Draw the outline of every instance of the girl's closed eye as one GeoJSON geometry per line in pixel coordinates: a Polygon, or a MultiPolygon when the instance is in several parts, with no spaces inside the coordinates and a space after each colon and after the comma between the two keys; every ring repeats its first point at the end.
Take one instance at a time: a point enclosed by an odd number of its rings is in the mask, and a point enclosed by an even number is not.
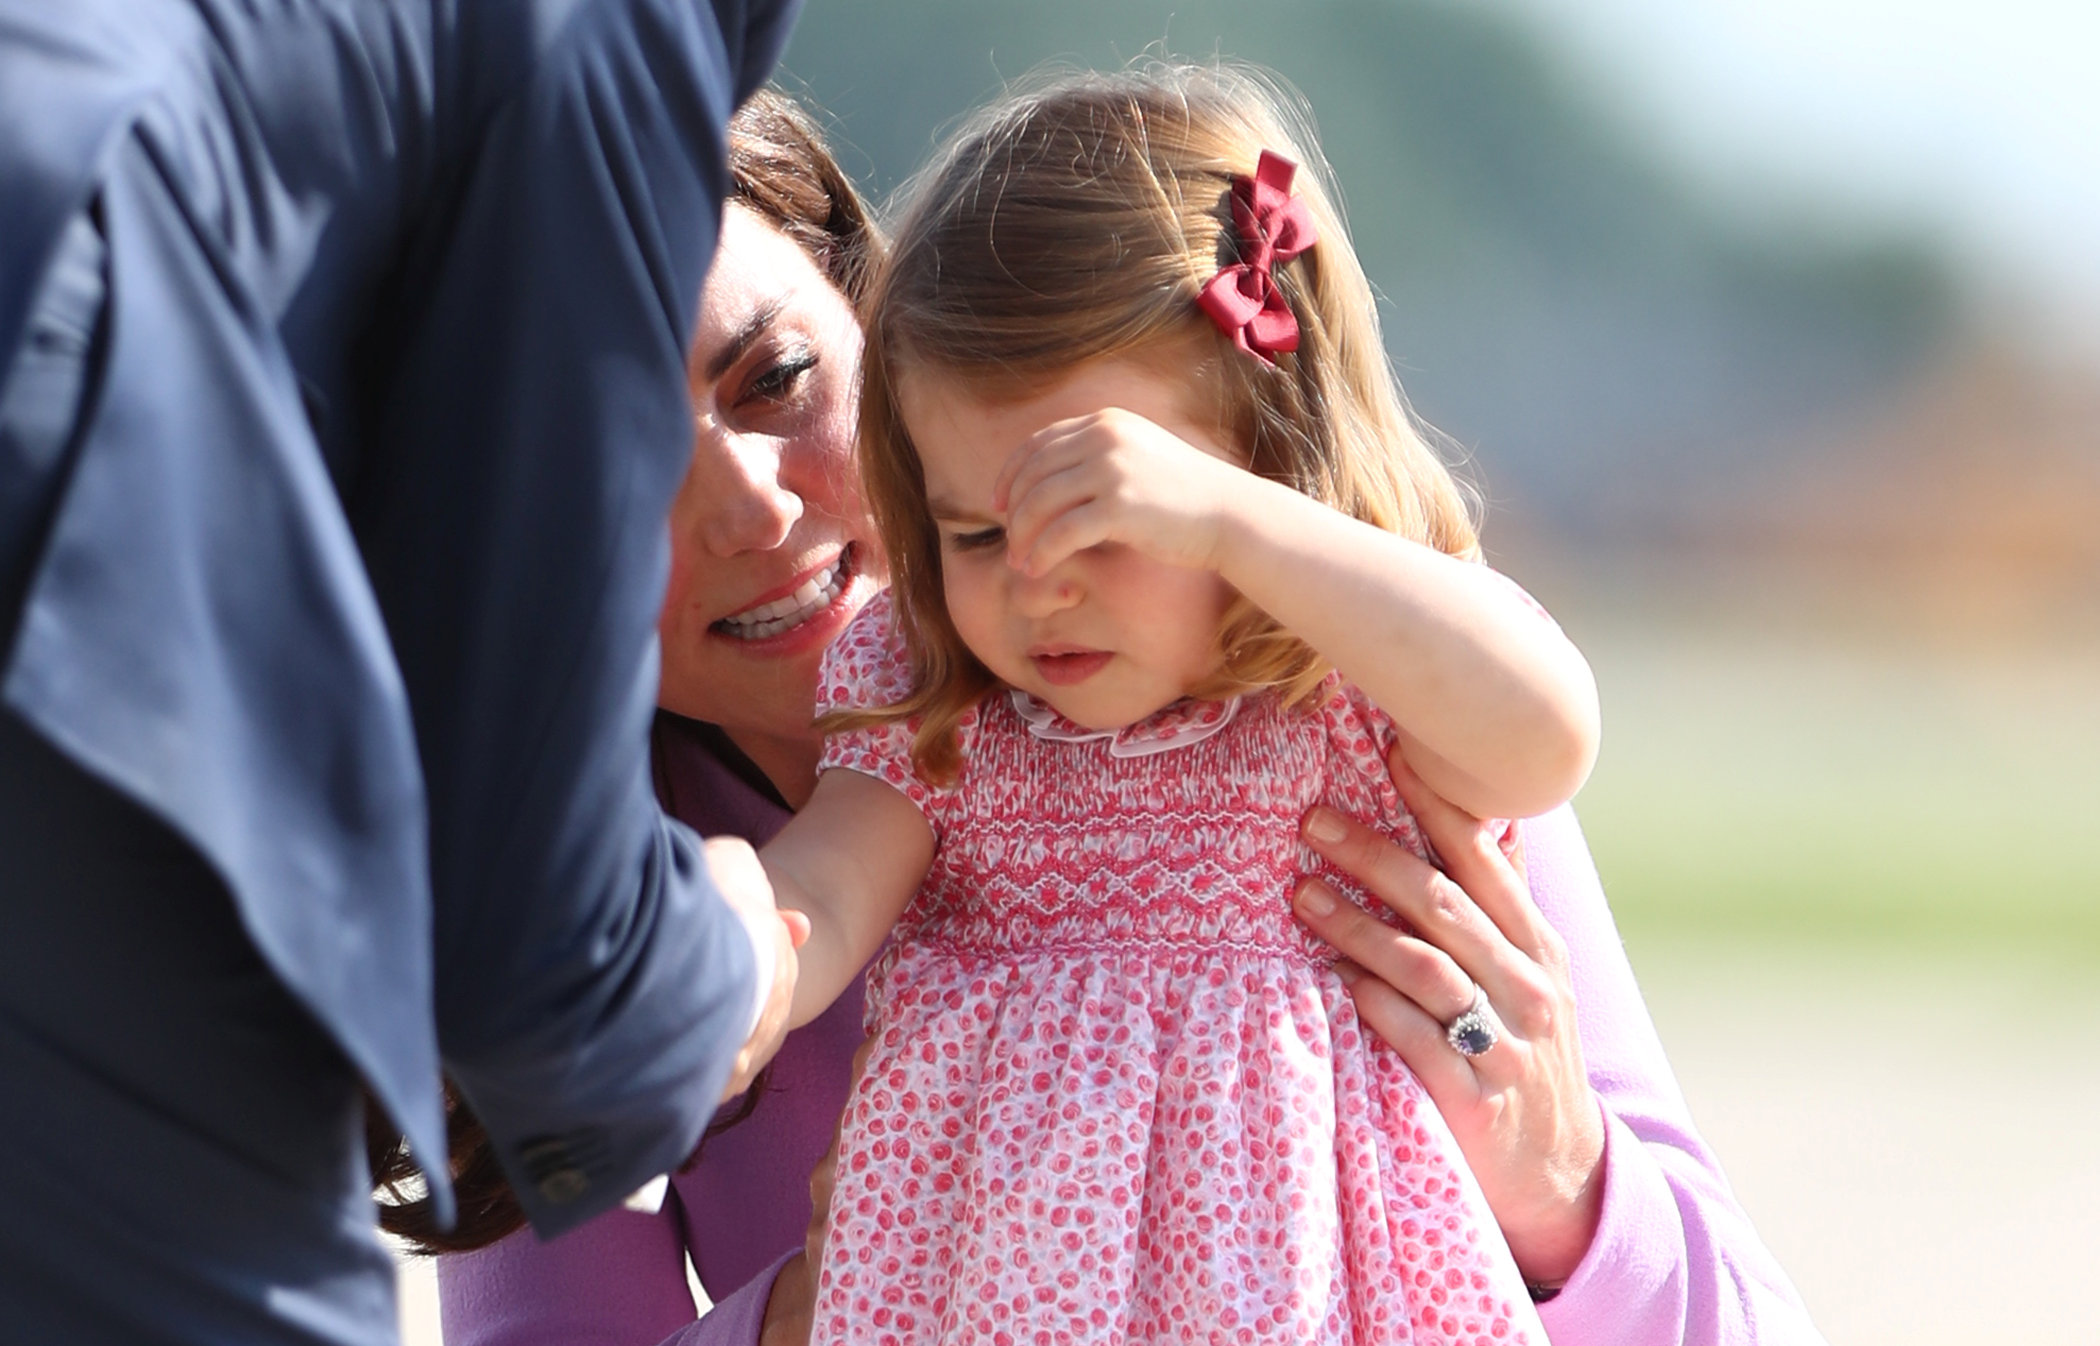
{"type": "Polygon", "coordinates": [[[984,551],[1004,546],[1006,534],[1003,526],[993,525],[984,528],[961,532],[953,532],[948,535],[948,543],[951,550],[958,552],[984,551]]]}

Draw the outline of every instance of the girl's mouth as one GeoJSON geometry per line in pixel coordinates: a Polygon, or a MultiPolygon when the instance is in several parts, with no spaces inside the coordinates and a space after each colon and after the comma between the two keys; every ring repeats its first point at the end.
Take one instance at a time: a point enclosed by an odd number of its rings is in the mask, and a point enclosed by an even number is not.
{"type": "Polygon", "coordinates": [[[714,622],[709,630],[740,640],[751,641],[764,640],[790,631],[829,609],[845,590],[857,572],[855,564],[857,543],[847,543],[830,567],[809,577],[790,595],[759,604],[714,622]]]}
{"type": "Polygon", "coordinates": [[[1109,651],[1082,649],[1062,649],[1029,653],[1029,657],[1044,680],[1052,685],[1069,686],[1085,681],[1103,668],[1113,656],[1109,651]]]}

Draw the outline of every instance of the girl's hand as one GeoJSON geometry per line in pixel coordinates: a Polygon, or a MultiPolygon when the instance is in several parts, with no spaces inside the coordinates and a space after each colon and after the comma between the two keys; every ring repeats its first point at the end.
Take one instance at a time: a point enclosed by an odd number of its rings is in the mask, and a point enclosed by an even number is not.
{"type": "Polygon", "coordinates": [[[1076,552],[1107,543],[1126,544],[1161,562],[1189,568],[1217,569],[1221,536],[1233,507],[1266,483],[1229,461],[1221,449],[1185,438],[1136,413],[1112,407],[1049,425],[1030,438],[1008,459],[993,489],[993,507],[1005,515],[1009,562],[1029,575],[1042,575],[1076,552]]]}
{"type": "Polygon", "coordinates": [[[1604,1122],[1584,1065],[1565,945],[1533,903],[1515,853],[1505,853],[1497,833],[1429,791],[1395,752],[1389,762],[1393,781],[1449,872],[1440,872],[1394,842],[1330,810],[1314,809],[1303,830],[1309,843],[1407,920],[1417,934],[1405,935],[1359,909],[1317,879],[1302,880],[1294,899],[1299,918],[1349,960],[1339,964],[1363,1021],[1403,1056],[1438,1106],[1476,1176],[1527,1282],[1555,1287],[1573,1273],[1594,1237],[1602,1202],[1604,1122]],[[1445,1025],[1471,1007],[1478,984],[1500,1025],[1499,1042],[1474,1058],[1463,1056],[1446,1040],[1445,1025]]]}

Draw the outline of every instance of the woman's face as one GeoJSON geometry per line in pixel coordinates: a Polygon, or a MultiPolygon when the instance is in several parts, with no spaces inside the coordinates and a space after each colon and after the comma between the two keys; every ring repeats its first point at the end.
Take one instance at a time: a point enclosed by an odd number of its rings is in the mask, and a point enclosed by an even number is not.
{"type": "Polygon", "coordinates": [[[792,799],[806,792],[808,782],[781,777],[814,768],[817,738],[811,726],[818,668],[824,650],[880,586],[883,570],[853,464],[861,333],[848,302],[800,247],[748,209],[732,204],[725,213],[718,251],[705,290],[688,368],[697,427],[693,460],[672,508],[672,568],[660,629],[664,655],[659,703],[676,713],[718,724],[792,799]]]}

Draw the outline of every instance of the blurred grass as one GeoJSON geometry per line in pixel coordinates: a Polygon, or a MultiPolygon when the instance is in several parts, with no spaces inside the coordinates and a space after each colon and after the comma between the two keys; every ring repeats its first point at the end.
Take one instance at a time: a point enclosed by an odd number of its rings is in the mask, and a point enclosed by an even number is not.
{"type": "Polygon", "coordinates": [[[2020,960],[2100,966],[2100,647],[2048,647],[2034,642],[1895,640],[1842,629],[1781,631],[1720,621],[1661,624],[1620,608],[1577,606],[1570,628],[1596,667],[1606,714],[1603,757],[1577,804],[1628,943],[1728,939],[1986,951],[2020,960]]]}

